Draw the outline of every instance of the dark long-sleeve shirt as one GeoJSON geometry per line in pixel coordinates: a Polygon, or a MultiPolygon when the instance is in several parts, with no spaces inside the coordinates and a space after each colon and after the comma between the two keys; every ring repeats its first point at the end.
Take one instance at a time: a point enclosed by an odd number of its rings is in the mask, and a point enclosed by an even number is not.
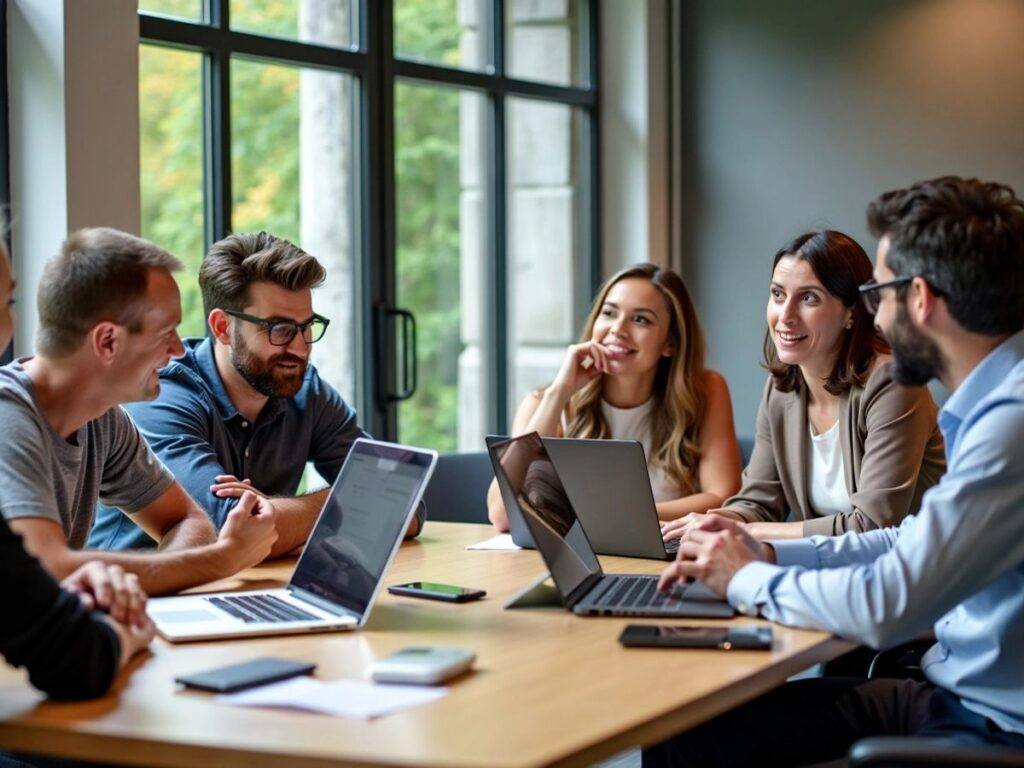
{"type": "Polygon", "coordinates": [[[106,692],[118,671],[121,648],[117,634],[106,622],[86,609],[75,594],[62,589],[55,579],[22,547],[21,537],[12,532],[0,515],[0,600],[3,619],[0,623],[0,653],[11,665],[27,668],[31,684],[55,699],[80,699],[96,697],[106,692]]]}

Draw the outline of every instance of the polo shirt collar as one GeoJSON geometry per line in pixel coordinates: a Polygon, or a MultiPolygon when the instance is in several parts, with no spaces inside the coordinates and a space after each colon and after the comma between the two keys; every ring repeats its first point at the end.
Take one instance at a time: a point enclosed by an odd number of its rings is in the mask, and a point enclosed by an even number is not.
{"type": "MultiPolygon", "coordinates": [[[[240,414],[228,394],[216,365],[212,341],[208,336],[198,346],[195,351],[195,357],[197,369],[208,386],[222,418],[226,422],[236,418],[240,418],[240,414]]],[[[269,420],[275,418],[284,411],[284,404],[281,398],[270,398],[265,405],[260,414],[261,419],[269,420]]]]}
{"type": "Polygon", "coordinates": [[[216,365],[212,341],[208,336],[198,346],[195,351],[196,366],[199,373],[207,384],[223,420],[228,422],[240,414],[227,393],[216,365]]]}

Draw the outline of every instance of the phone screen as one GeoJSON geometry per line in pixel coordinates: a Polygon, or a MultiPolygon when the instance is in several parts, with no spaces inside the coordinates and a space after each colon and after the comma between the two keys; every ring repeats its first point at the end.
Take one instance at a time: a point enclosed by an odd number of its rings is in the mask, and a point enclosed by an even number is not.
{"type": "Polygon", "coordinates": [[[657,636],[668,639],[674,638],[705,641],[709,643],[716,643],[724,641],[728,638],[730,632],[735,631],[727,628],[692,626],[656,626],[657,636]]]}
{"type": "Polygon", "coordinates": [[[459,596],[471,591],[465,588],[453,585],[429,582],[412,582],[403,586],[420,591],[448,596],[459,596]]]}

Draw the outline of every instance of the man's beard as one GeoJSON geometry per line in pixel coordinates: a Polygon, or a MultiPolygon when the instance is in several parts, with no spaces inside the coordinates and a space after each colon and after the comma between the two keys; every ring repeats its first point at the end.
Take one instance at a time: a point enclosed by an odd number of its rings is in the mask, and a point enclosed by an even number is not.
{"type": "Polygon", "coordinates": [[[308,361],[286,352],[274,355],[265,361],[256,356],[246,344],[241,334],[236,331],[232,337],[231,362],[243,379],[258,392],[268,397],[289,398],[297,394],[302,385],[308,361]],[[284,372],[276,368],[276,363],[293,362],[298,364],[298,369],[293,372],[284,372]]]}
{"type": "Polygon", "coordinates": [[[940,378],[944,372],[945,365],[938,347],[930,340],[915,330],[909,319],[904,305],[900,303],[897,307],[895,322],[885,335],[891,347],[894,359],[892,375],[897,383],[906,386],[923,386],[934,378],[940,378]]]}

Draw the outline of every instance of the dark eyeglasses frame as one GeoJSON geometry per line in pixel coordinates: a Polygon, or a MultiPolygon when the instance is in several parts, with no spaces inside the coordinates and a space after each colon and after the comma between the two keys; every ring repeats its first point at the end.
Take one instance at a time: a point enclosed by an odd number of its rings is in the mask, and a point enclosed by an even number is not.
{"type": "Polygon", "coordinates": [[[300,324],[289,321],[273,321],[240,312],[225,309],[224,313],[241,320],[261,326],[267,331],[268,339],[273,346],[286,346],[291,343],[295,336],[301,332],[307,344],[312,344],[322,339],[330,322],[328,318],[315,313],[309,321],[300,324]],[[290,333],[285,341],[278,343],[273,340],[273,333],[276,327],[285,327],[290,328],[290,333]],[[305,331],[317,322],[322,323],[322,329],[319,335],[314,338],[306,339],[305,331]]]}
{"type": "Polygon", "coordinates": [[[869,314],[876,314],[880,304],[881,296],[881,290],[889,287],[898,288],[908,284],[915,278],[911,276],[909,277],[902,277],[880,283],[875,282],[873,280],[861,285],[858,289],[863,303],[869,314]]]}

